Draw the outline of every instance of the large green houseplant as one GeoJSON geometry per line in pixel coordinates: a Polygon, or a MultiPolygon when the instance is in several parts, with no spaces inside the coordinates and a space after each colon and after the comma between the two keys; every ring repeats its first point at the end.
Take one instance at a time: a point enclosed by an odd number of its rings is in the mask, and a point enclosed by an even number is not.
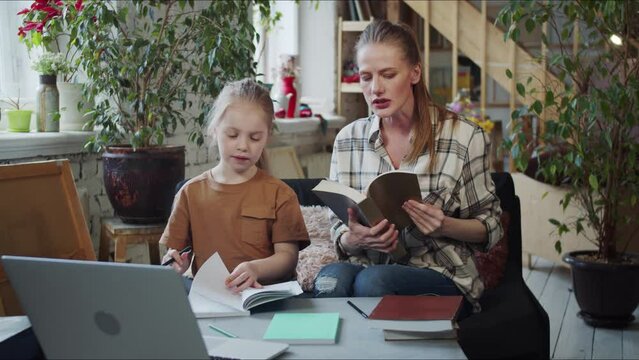
{"type": "Polygon", "coordinates": [[[85,99],[95,104],[92,113],[92,124],[101,127],[100,132],[86,144],[91,150],[104,151],[105,183],[112,204],[119,215],[127,222],[147,222],[162,221],[170,209],[175,184],[184,177],[184,146],[170,147],[164,145],[165,137],[176,130],[181,123],[189,133],[188,139],[200,145],[204,142],[203,131],[209,106],[227,81],[255,75],[254,52],[257,33],[253,25],[252,10],[259,11],[263,19],[271,19],[269,0],[216,1],[170,0],[165,1],[149,0],[103,1],[84,1],[82,12],[71,25],[71,34],[81,52],[80,63],[88,78],[85,88],[85,99]],[[136,207],[150,201],[151,215],[138,215],[136,207]],[[122,176],[125,166],[130,173],[122,176]],[[159,183],[160,189],[150,189],[159,183]]]}
{"type": "MultiPolygon", "coordinates": [[[[594,235],[590,240],[597,246],[597,252],[577,251],[565,255],[563,260],[571,264],[575,293],[581,309],[580,315],[589,324],[607,326],[623,326],[632,320],[632,313],[639,302],[639,256],[625,252],[628,245],[639,229],[636,211],[639,193],[639,64],[638,60],[639,2],[632,0],[599,1],[578,0],[574,1],[513,1],[499,13],[498,20],[508,28],[505,37],[517,41],[524,28],[529,32],[547,27],[547,35],[542,35],[542,41],[554,51],[548,61],[549,69],[557,75],[559,83],[540,84],[534,79],[516,85],[520,96],[530,95],[537,100],[513,113],[514,120],[525,114],[546,115],[545,130],[536,149],[538,166],[537,175],[554,184],[561,184],[568,190],[560,204],[565,209],[574,202],[581,211],[575,218],[564,220],[550,219],[560,236],[570,230],[586,238],[588,226],[594,235]],[[580,36],[577,50],[573,45],[573,36],[580,36]],[[579,29],[579,35],[575,31],[576,22],[579,29]]],[[[512,138],[505,144],[512,152],[515,163],[523,172],[530,160],[524,133],[520,123],[512,128],[512,138]]],[[[554,246],[561,253],[561,242],[557,241],[554,246]]]]}

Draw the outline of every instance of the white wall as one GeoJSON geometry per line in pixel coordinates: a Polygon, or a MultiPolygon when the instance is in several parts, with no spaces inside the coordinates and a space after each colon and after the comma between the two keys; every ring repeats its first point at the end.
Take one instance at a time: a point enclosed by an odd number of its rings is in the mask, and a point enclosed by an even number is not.
{"type": "Polygon", "coordinates": [[[299,56],[301,72],[301,96],[316,99],[325,99],[326,112],[333,112],[335,107],[336,61],[336,1],[320,1],[316,10],[314,3],[302,1],[299,4],[299,56]]]}

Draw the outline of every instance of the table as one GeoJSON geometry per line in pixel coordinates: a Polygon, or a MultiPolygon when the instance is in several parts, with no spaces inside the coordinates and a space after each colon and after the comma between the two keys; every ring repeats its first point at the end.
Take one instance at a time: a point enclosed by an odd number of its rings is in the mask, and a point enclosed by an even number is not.
{"type": "Polygon", "coordinates": [[[150,264],[160,264],[159,247],[159,241],[166,225],[165,223],[157,224],[147,224],[143,225],[123,223],[121,219],[117,218],[102,218],[99,252],[99,261],[108,261],[111,240],[115,245],[115,249],[114,262],[126,262],[126,253],[128,244],[141,243],[147,243],[149,250],[150,264]]]}
{"type": "Polygon", "coordinates": [[[218,335],[208,328],[208,324],[213,324],[241,338],[261,340],[275,312],[340,312],[340,322],[336,345],[290,345],[289,349],[280,358],[286,359],[290,358],[343,359],[372,359],[376,358],[393,359],[397,358],[408,359],[465,359],[466,357],[456,340],[384,341],[382,329],[370,329],[366,319],[345,303],[349,299],[365,312],[369,314],[382,298],[293,298],[274,302],[260,306],[258,310],[253,311],[251,317],[234,317],[207,319],[199,319],[198,324],[203,335],[218,335]]]}

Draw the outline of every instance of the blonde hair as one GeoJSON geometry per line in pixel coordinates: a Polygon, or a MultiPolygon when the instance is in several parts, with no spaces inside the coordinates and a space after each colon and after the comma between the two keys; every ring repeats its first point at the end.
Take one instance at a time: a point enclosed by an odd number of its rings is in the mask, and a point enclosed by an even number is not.
{"type": "MultiPolygon", "coordinates": [[[[256,105],[264,112],[270,136],[274,119],[274,106],[268,90],[250,78],[227,83],[216,99],[209,114],[209,119],[206,134],[211,140],[210,147],[217,145],[217,139],[215,139],[215,129],[219,124],[228,107],[235,102],[245,102],[256,105]]],[[[266,154],[266,149],[264,149],[256,165],[263,170],[268,170],[268,166],[266,154]]]]}
{"type": "MultiPolygon", "coordinates": [[[[413,85],[414,107],[413,117],[415,124],[412,148],[406,159],[410,162],[415,161],[427,149],[431,157],[428,170],[433,171],[436,165],[435,146],[435,137],[441,131],[443,121],[438,120],[450,119],[457,121],[457,115],[442,106],[433,103],[424,80],[423,72],[428,70],[422,68],[422,75],[417,83],[413,85]],[[437,111],[437,119],[431,119],[429,107],[434,107],[437,111]]],[[[421,66],[422,60],[414,31],[408,25],[401,23],[392,23],[386,20],[375,20],[368,25],[360,36],[354,49],[358,51],[368,44],[386,44],[396,46],[403,54],[407,62],[412,66],[417,65],[421,66]]]]}

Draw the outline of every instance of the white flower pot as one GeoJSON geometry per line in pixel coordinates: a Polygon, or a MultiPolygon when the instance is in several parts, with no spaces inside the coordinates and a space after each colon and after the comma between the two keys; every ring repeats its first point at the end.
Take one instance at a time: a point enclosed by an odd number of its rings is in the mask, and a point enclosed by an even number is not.
{"type": "Polygon", "coordinates": [[[62,82],[57,82],[57,87],[59,92],[60,114],[60,130],[65,131],[93,131],[84,127],[90,117],[84,114],[92,109],[88,104],[84,104],[84,107],[80,110],[78,110],[78,104],[82,99],[82,84],[62,82]]]}

